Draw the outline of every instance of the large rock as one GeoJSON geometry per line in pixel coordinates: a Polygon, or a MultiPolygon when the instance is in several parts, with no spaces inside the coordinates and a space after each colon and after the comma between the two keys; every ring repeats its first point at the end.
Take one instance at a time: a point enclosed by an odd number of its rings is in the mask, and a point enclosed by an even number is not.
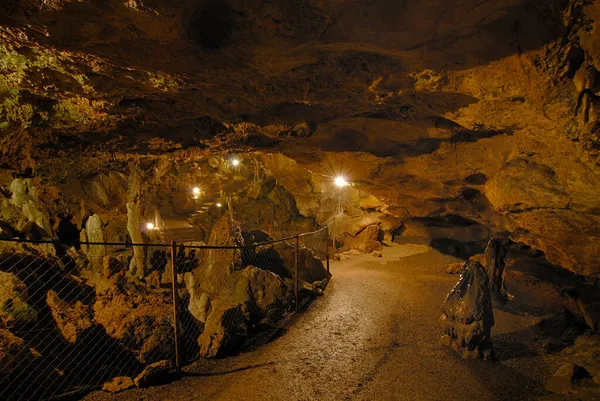
{"type": "Polygon", "coordinates": [[[518,158],[510,161],[495,175],[487,181],[484,188],[485,194],[496,210],[502,211],[537,208],[564,208],[571,202],[571,198],[559,182],[554,171],[551,167],[522,158],[518,158]]]}
{"type": "Polygon", "coordinates": [[[248,336],[248,328],[259,323],[275,326],[292,307],[292,295],[282,279],[272,273],[255,267],[249,266],[242,270],[234,273],[228,280],[216,299],[212,301],[212,308],[204,329],[198,340],[200,348],[200,355],[208,358],[225,355],[235,350],[248,336]]]}
{"type": "Polygon", "coordinates": [[[493,358],[493,348],[491,340],[491,329],[494,324],[493,310],[490,296],[488,278],[484,268],[477,262],[469,261],[462,272],[458,282],[454,288],[448,295],[442,306],[443,315],[439,319],[445,333],[441,342],[446,345],[466,359],[473,359],[480,358],[489,359],[493,358]]]}
{"type": "Polygon", "coordinates": [[[42,399],[56,392],[62,384],[62,378],[57,369],[53,368],[39,352],[29,346],[23,339],[16,336],[6,329],[0,329],[0,399],[4,400],[19,399],[42,399]]]}
{"type": "MultiPolygon", "coordinates": [[[[209,249],[204,252],[200,266],[193,271],[203,292],[210,294],[217,294],[232,273],[238,270],[242,267],[242,253],[240,249],[209,249]]],[[[207,245],[212,246],[243,246],[244,242],[239,224],[232,219],[227,212],[217,222],[213,228],[207,245]]]]}
{"type": "MultiPolygon", "coordinates": [[[[295,254],[295,246],[289,244],[285,242],[279,242],[273,244],[259,247],[247,253],[245,263],[247,265],[252,265],[272,272],[283,278],[294,278],[295,254]]],[[[303,246],[299,246],[298,253],[298,280],[310,283],[327,279],[332,276],[328,273],[322,261],[318,259],[311,250],[303,246]]]]}
{"type": "Polygon", "coordinates": [[[590,373],[583,367],[568,362],[563,365],[549,380],[546,385],[546,389],[556,394],[563,395],[573,392],[585,381],[590,381],[591,377],[590,373]]]}
{"type": "Polygon", "coordinates": [[[550,262],[576,273],[600,278],[600,270],[596,261],[596,257],[600,252],[600,217],[595,213],[583,213],[572,210],[558,210],[537,209],[511,214],[511,217],[525,230],[517,230],[511,234],[511,239],[516,242],[523,242],[536,249],[542,250],[550,262]]]}
{"type": "Polygon", "coordinates": [[[374,251],[383,249],[380,240],[380,224],[371,224],[363,228],[353,235],[344,238],[344,249],[355,249],[365,253],[370,253],[374,251]]]}
{"type": "Polygon", "coordinates": [[[28,302],[29,292],[27,287],[23,281],[18,278],[15,274],[0,271],[0,316],[5,325],[9,327],[34,322],[37,318],[37,312],[28,302]]]}
{"type": "Polygon", "coordinates": [[[174,354],[174,348],[172,319],[172,301],[168,295],[159,295],[155,293],[147,293],[143,295],[109,293],[97,299],[93,307],[94,313],[94,321],[104,327],[108,336],[115,340],[126,350],[134,354],[138,361],[145,364],[152,363],[164,359],[171,359],[174,354]]]}
{"type": "Polygon", "coordinates": [[[173,369],[173,363],[169,360],[162,360],[148,365],[133,381],[135,385],[141,388],[152,386],[164,383],[173,369]]]}
{"type": "Polygon", "coordinates": [[[102,385],[102,390],[113,393],[117,393],[126,390],[130,388],[135,387],[135,383],[130,377],[124,376],[120,376],[114,378],[107,382],[102,385]]]}
{"type": "Polygon", "coordinates": [[[46,297],[46,302],[57,325],[64,338],[71,343],[76,343],[87,330],[91,329],[94,325],[92,318],[92,310],[91,306],[83,304],[80,300],[69,302],[62,300],[57,292],[49,290],[46,297]]]}

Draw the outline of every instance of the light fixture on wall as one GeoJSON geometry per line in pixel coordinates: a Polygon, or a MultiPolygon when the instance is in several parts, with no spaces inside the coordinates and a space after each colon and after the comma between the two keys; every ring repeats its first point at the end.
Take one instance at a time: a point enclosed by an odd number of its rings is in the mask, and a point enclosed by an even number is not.
{"type": "Polygon", "coordinates": [[[240,161],[237,158],[233,158],[231,162],[234,167],[236,167],[240,165],[240,161]]]}
{"type": "Polygon", "coordinates": [[[216,205],[218,208],[222,207],[222,204],[219,202],[217,202],[216,205]]]}
{"type": "Polygon", "coordinates": [[[146,222],[146,228],[149,230],[153,230],[155,229],[155,225],[152,223],[148,222],[147,224],[146,222]]]}
{"type": "Polygon", "coordinates": [[[348,183],[345,178],[341,176],[337,176],[334,181],[335,185],[338,187],[344,187],[348,185],[348,183]]]}
{"type": "Polygon", "coordinates": [[[200,188],[198,187],[194,187],[192,191],[194,195],[199,195],[201,192],[200,188]]]}

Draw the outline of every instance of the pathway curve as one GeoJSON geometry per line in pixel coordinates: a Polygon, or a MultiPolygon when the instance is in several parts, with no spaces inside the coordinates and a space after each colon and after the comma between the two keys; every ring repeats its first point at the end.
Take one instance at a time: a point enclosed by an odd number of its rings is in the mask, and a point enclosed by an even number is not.
{"type": "Polygon", "coordinates": [[[333,279],[324,295],[298,316],[285,333],[266,345],[232,358],[202,362],[186,369],[189,375],[171,384],[144,390],[133,390],[117,395],[96,392],[85,397],[89,401],[117,400],[121,401],[144,400],[427,400],[527,400],[543,393],[541,380],[551,374],[552,368],[526,346],[533,319],[495,311],[496,323],[492,333],[499,352],[499,362],[465,362],[452,355],[438,343],[441,332],[437,322],[442,301],[458,278],[444,273],[446,265],[454,259],[423,245],[404,244],[384,248],[382,259],[368,255],[355,255],[351,260],[332,263],[333,279]]]}

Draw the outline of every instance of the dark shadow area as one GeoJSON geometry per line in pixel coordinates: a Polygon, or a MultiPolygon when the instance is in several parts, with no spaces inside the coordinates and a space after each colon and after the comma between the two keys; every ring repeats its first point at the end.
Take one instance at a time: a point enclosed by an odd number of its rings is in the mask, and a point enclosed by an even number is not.
{"type": "Polygon", "coordinates": [[[215,50],[225,46],[229,38],[234,27],[234,19],[235,15],[226,2],[216,0],[208,2],[198,7],[191,15],[188,27],[187,34],[191,41],[202,46],[204,49],[215,50]]]}

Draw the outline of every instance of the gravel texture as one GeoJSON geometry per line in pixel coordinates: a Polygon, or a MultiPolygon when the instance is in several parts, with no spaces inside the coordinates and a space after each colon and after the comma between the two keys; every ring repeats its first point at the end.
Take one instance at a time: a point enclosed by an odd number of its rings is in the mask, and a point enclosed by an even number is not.
{"type": "Polygon", "coordinates": [[[444,274],[447,264],[458,260],[439,253],[424,245],[395,245],[384,248],[382,259],[368,255],[352,255],[350,260],[331,263],[333,279],[323,297],[317,299],[288,326],[287,330],[269,343],[236,356],[219,360],[202,361],[185,369],[187,375],[170,384],[143,390],[130,390],[116,395],[100,392],[91,393],[84,399],[89,401],[120,400],[358,400],[528,400],[544,395],[543,380],[551,375],[553,367],[530,346],[534,318],[514,315],[495,310],[496,324],[492,331],[492,338],[496,346],[499,360],[495,362],[463,361],[438,344],[441,333],[438,323],[441,302],[457,280],[457,276],[444,274]]]}

